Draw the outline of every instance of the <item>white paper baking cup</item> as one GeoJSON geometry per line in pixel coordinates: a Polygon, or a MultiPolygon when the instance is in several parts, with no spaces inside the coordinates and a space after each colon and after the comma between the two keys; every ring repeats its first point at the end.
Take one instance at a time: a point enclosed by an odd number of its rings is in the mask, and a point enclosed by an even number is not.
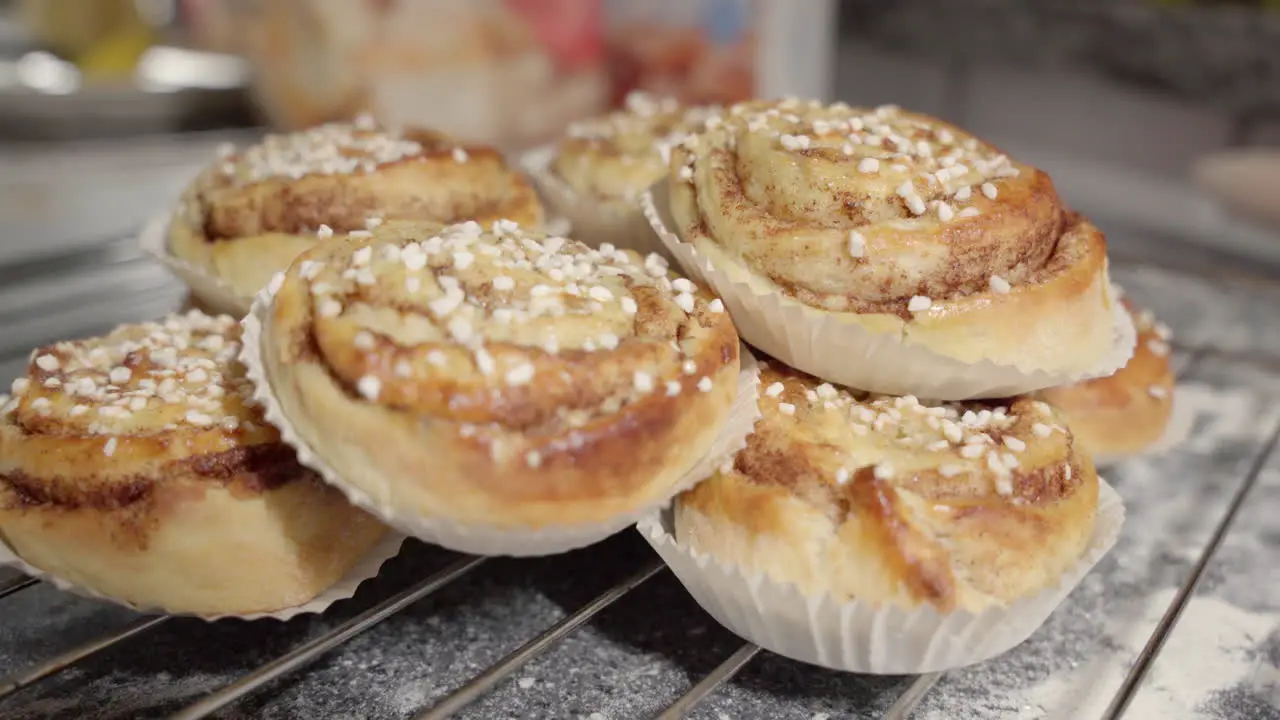
{"type": "Polygon", "coordinates": [[[249,314],[244,318],[241,357],[267,420],[277,427],[284,441],[295,448],[300,463],[316,471],[321,477],[344,493],[351,503],[375,515],[391,526],[420,539],[456,551],[472,554],[523,557],[556,554],[593,544],[621,531],[670,503],[672,498],[711,475],[724,462],[743,448],[759,417],[758,398],[759,366],[745,345],[741,350],[741,370],[736,398],[726,421],[707,454],[686,472],[663,499],[601,522],[534,528],[498,528],[486,525],[462,523],[443,517],[422,516],[376,499],[347,481],[333,468],[296,431],[272,391],[263,360],[263,330],[269,320],[275,282],[259,293],[249,314]]]}
{"type": "Polygon", "coordinates": [[[794,584],[777,582],[760,573],[750,573],[683,546],[674,535],[673,512],[667,509],[642,520],[637,527],[703,609],[732,632],[770,651],[800,661],[842,671],[876,674],[916,674],[952,669],[984,661],[1015,647],[1032,635],[1117,540],[1125,515],[1120,495],[1099,478],[1099,502],[1094,530],[1083,558],[1052,587],[1003,608],[993,608],[976,615],[962,610],[944,615],[929,606],[909,609],[857,601],[839,602],[827,596],[806,596],[794,584]]]}
{"type": "Polygon", "coordinates": [[[187,285],[192,295],[211,314],[225,313],[234,317],[243,317],[251,305],[254,298],[240,295],[226,282],[200,267],[174,256],[170,251],[168,240],[170,214],[163,214],[148,221],[138,239],[139,246],[142,250],[156,259],[187,285]]]}
{"type": "Polygon", "coordinates": [[[309,602],[301,605],[272,612],[247,614],[202,615],[191,613],[171,613],[161,608],[130,603],[105,595],[87,587],[77,585],[25,562],[5,543],[0,539],[0,566],[12,567],[30,576],[52,584],[59,589],[82,597],[110,602],[140,613],[157,614],[168,614],[181,617],[194,617],[211,622],[224,619],[258,620],[267,619],[286,621],[301,615],[322,613],[336,602],[352,598],[362,583],[375,577],[384,563],[398,555],[406,538],[403,534],[389,531],[375,546],[340,579],[309,602]]]}
{"type": "Polygon", "coordinates": [[[519,163],[532,180],[538,192],[553,213],[568,218],[573,227],[573,238],[592,247],[608,242],[618,247],[634,250],[643,255],[658,253],[671,261],[672,257],[645,217],[638,201],[602,200],[598,198],[583,198],[549,168],[555,152],[555,146],[544,146],[529,151],[520,157],[519,163]]]}
{"type": "Polygon", "coordinates": [[[1112,374],[1128,362],[1137,340],[1132,320],[1118,301],[1113,304],[1112,344],[1103,360],[1090,372],[1073,375],[1024,370],[986,360],[970,363],[944,356],[922,346],[902,341],[896,334],[876,333],[849,321],[840,314],[820,311],[786,296],[751,276],[744,268],[716,266],[668,228],[663,202],[647,191],[641,199],[642,212],[686,274],[714,289],[729,309],[742,338],[772,356],[810,374],[831,382],[868,391],[897,395],[910,395],[941,401],[1007,397],[1112,374]]]}
{"type": "Polygon", "coordinates": [[[1192,390],[1182,383],[1174,386],[1172,411],[1162,436],[1152,444],[1135,453],[1105,453],[1092,455],[1096,467],[1105,467],[1131,460],[1149,458],[1161,455],[1181,444],[1188,438],[1194,425],[1197,413],[1194,404],[1190,400],[1192,390]]]}

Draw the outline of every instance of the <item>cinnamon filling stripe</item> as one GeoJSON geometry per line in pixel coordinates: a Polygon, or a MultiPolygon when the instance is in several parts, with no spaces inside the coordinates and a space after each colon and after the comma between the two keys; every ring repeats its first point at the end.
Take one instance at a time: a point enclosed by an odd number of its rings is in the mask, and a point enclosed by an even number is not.
{"type": "Polygon", "coordinates": [[[154,474],[131,474],[105,479],[99,475],[35,477],[21,471],[0,473],[0,484],[12,490],[10,501],[16,508],[52,506],[70,510],[85,509],[108,511],[126,508],[150,498],[159,486],[178,474],[222,485],[233,485],[238,490],[250,495],[261,494],[293,482],[316,477],[313,472],[300,466],[292,449],[280,442],[200,455],[167,463],[154,474]]]}

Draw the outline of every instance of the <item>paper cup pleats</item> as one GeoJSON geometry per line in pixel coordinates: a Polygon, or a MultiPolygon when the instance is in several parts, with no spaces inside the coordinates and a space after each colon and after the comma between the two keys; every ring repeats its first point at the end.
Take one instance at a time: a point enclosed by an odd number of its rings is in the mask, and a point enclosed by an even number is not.
{"type": "Polygon", "coordinates": [[[1083,556],[1054,586],[1002,608],[993,608],[977,614],[959,611],[943,615],[929,606],[909,609],[807,595],[791,584],[777,582],[762,574],[747,571],[686,548],[675,535],[671,510],[652,514],[636,526],[699,604],[726,628],[768,650],[796,660],[842,671],[879,674],[915,674],[946,670],[977,663],[1007,651],[1030,637],[1117,540],[1125,516],[1119,494],[1099,479],[1099,502],[1093,533],[1083,556]]]}

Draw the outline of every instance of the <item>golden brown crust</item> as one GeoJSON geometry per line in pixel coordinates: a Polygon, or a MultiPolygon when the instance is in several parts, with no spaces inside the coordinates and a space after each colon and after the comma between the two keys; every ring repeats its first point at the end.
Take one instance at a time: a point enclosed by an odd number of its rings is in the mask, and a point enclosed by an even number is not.
{"type": "Polygon", "coordinates": [[[0,413],[0,534],[25,561],[71,582],[137,605],[203,614],[264,612],[302,604],[337,580],[382,537],[386,529],[303,468],[251,401],[251,389],[238,360],[239,326],[231,317],[211,317],[192,311],[157,323],[123,326],[105,337],[53,345],[34,351],[27,375],[16,382],[0,413]]]}
{"type": "Polygon", "coordinates": [[[1105,238],[1092,224],[1064,208],[1047,174],[1013,161],[993,147],[939,120],[890,108],[868,110],[812,103],[755,101],[738,105],[704,123],[704,129],[672,148],[668,187],[669,209],[675,231],[718,266],[735,264],[768,288],[821,311],[843,313],[874,332],[895,334],[946,356],[969,362],[986,359],[1027,369],[1081,374],[1100,365],[1112,347],[1113,304],[1108,287],[1105,238]]]}
{"type": "Polygon", "coordinates": [[[0,537],[25,561],[61,579],[121,601],[146,608],[208,616],[272,612],[305,604],[338,581],[387,533],[385,527],[369,515],[351,507],[340,493],[314,479],[288,483],[270,491],[246,496],[234,489],[240,484],[234,480],[224,485],[177,475],[150,486],[153,491],[143,499],[120,508],[13,506],[3,499],[7,492],[0,485],[0,537]]]}
{"type": "Polygon", "coordinates": [[[295,430],[347,483],[404,515],[507,527],[532,527],[597,522],[660,499],[709,447],[736,394],[739,363],[736,331],[721,304],[686,280],[669,277],[664,261],[608,248],[593,251],[576,242],[497,223],[489,230],[467,223],[443,229],[407,224],[378,228],[371,238],[351,238],[317,247],[301,256],[282,279],[264,334],[264,365],[272,391],[295,430]]]}
{"type": "Polygon", "coordinates": [[[757,101],[735,106],[672,150],[672,211],[682,229],[698,226],[709,238],[756,271],[794,293],[802,302],[834,311],[895,312],[913,296],[943,297],[988,291],[992,274],[1016,285],[1049,260],[1066,213],[1047,174],[1017,163],[961,130],[933,118],[888,108],[869,110],[812,103],[769,103],[757,101]],[[851,249],[851,233],[862,236],[851,249]]]}
{"type": "Polygon", "coordinates": [[[248,298],[298,254],[315,243],[317,231],[343,233],[365,230],[370,220],[409,220],[448,223],[469,219],[490,222],[501,218],[536,226],[544,221],[542,209],[533,190],[523,176],[509,168],[501,155],[492,147],[464,144],[438,133],[412,129],[395,134],[361,123],[324,125],[297,133],[268,136],[262,143],[239,152],[230,149],[189,187],[171,224],[169,243],[174,256],[210,270],[248,298]]]}
{"type": "Polygon", "coordinates": [[[1133,355],[1127,364],[1113,375],[1043,391],[1040,396],[1065,414],[1076,438],[1095,456],[1117,457],[1140,453],[1160,440],[1166,431],[1173,409],[1173,392],[1176,380],[1169,359],[1171,334],[1167,326],[1156,321],[1150,311],[1139,311],[1125,299],[1125,307],[1132,315],[1138,334],[1138,342],[1133,355]]]}
{"type": "Polygon", "coordinates": [[[777,580],[795,583],[806,593],[905,606],[928,604],[941,611],[970,610],[1006,604],[1051,586],[1080,559],[1091,535],[1097,504],[1098,482],[1094,469],[1050,406],[1030,398],[926,407],[913,397],[856,396],[772,362],[761,374],[763,417],[733,465],[679,497],[676,504],[676,535],[682,544],[749,571],[760,571],[777,580]]]}
{"type": "Polygon", "coordinates": [[[588,201],[623,202],[633,205],[639,195],[663,177],[667,168],[665,146],[698,125],[710,111],[702,108],[683,108],[672,98],[654,97],[641,92],[633,92],[627,96],[625,107],[603,116],[573,123],[557,146],[550,169],[575,193],[588,201]]]}

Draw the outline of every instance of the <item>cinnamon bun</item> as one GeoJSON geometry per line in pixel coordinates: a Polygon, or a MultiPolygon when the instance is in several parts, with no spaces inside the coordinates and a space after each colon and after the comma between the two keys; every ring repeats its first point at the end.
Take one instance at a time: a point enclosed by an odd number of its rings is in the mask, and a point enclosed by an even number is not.
{"type": "Polygon", "coordinates": [[[1104,235],[1084,218],[1064,207],[1046,173],[1001,154],[997,149],[942,121],[887,106],[873,110],[790,100],[742,103],[707,119],[700,130],[672,147],[664,207],[656,207],[654,221],[681,250],[676,256],[691,274],[702,275],[730,305],[744,339],[792,365],[835,382],[876,391],[953,399],[1025,392],[1116,369],[1132,347],[1132,330],[1110,296],[1104,235]],[[987,377],[975,385],[970,376],[983,363],[987,377]]]}
{"type": "Polygon", "coordinates": [[[536,152],[526,159],[526,164],[541,193],[557,214],[569,218],[575,230],[575,237],[593,246],[605,242],[644,253],[665,252],[637,205],[641,194],[666,175],[666,146],[694,127],[711,110],[681,107],[674,98],[658,97],[637,91],[628,95],[623,108],[602,116],[576,122],[569,126],[564,137],[552,148],[536,152]]]}
{"type": "Polygon", "coordinates": [[[106,336],[44,347],[34,352],[26,376],[16,381],[0,415],[0,538],[25,562],[64,581],[134,606],[203,615],[263,613],[303,605],[344,576],[386,534],[386,527],[303,468],[251,401],[251,388],[237,359],[240,326],[230,317],[212,317],[193,311],[157,322],[123,326],[106,336]]]}
{"type": "Polygon", "coordinates": [[[1112,375],[1043,391],[1042,397],[1065,414],[1075,437],[1095,456],[1112,460],[1139,454],[1154,446],[1164,438],[1172,417],[1175,376],[1170,363],[1171,331],[1148,310],[1138,310],[1126,298],[1123,303],[1133,317],[1138,340],[1133,356],[1124,367],[1112,375]]]}
{"type": "Polygon", "coordinates": [[[489,229],[472,222],[446,227],[406,224],[375,229],[370,237],[351,237],[317,246],[300,256],[257,305],[249,320],[262,319],[259,388],[287,435],[355,500],[410,533],[462,551],[530,555],[599,540],[635,521],[623,519],[678,492],[685,472],[707,453],[737,395],[740,362],[737,332],[719,300],[687,280],[670,275],[664,261],[605,246],[597,249],[500,220],[489,229]],[[592,528],[564,547],[554,538],[536,548],[523,542],[523,533],[550,533],[569,526],[592,528]],[[470,528],[458,534],[438,528],[470,528]]]}
{"type": "Polygon", "coordinates": [[[1088,454],[1081,452],[1061,417],[1047,404],[1026,396],[1000,401],[931,405],[910,396],[892,397],[850,392],[773,363],[761,372],[761,420],[732,465],[677,498],[674,513],[675,538],[682,545],[748,573],[762,573],[776,582],[793,584],[806,596],[910,608],[926,605],[941,613],[1002,607],[1056,585],[1082,558],[1093,534],[1100,484],[1088,454]]]}
{"type": "Polygon", "coordinates": [[[353,124],[329,124],[294,133],[268,136],[259,144],[240,150],[230,147],[188,187],[168,228],[168,252],[226,286],[221,304],[229,311],[246,312],[256,291],[320,237],[364,232],[380,222],[398,220],[434,221],[444,224],[472,218],[487,222],[503,218],[535,226],[543,221],[543,213],[534,191],[521,174],[511,169],[495,148],[466,144],[427,130],[385,131],[362,119],[353,124]]]}

